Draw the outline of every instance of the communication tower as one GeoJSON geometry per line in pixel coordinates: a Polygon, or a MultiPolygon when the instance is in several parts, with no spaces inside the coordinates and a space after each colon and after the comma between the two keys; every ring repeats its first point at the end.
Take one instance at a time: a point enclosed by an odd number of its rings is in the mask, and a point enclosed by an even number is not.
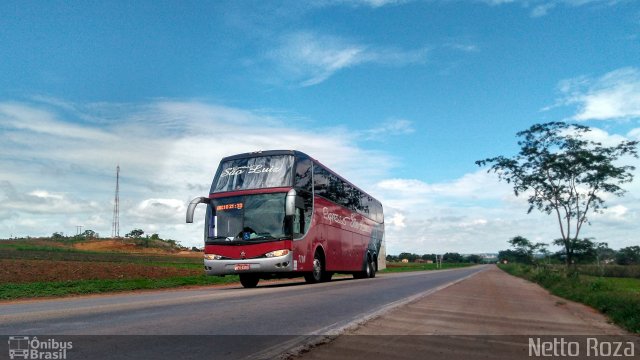
{"type": "Polygon", "coordinates": [[[112,238],[119,238],[119,182],[119,176],[120,168],[118,164],[116,174],[116,182],[115,195],[113,212],[112,231],[112,238]]]}

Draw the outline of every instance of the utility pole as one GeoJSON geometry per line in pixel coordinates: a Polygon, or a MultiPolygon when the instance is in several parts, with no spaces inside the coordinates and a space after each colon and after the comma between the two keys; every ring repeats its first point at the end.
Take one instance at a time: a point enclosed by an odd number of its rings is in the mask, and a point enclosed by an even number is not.
{"type": "Polygon", "coordinates": [[[118,164],[116,174],[116,182],[115,195],[113,212],[112,231],[112,238],[120,238],[119,231],[119,176],[120,168],[118,164]]]}

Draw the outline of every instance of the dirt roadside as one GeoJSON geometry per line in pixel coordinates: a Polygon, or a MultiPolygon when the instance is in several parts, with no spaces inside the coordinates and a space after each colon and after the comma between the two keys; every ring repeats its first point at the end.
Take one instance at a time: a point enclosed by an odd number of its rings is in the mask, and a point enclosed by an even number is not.
{"type": "Polygon", "coordinates": [[[528,338],[547,340],[560,337],[580,342],[578,351],[582,350],[581,355],[586,355],[586,335],[603,337],[611,339],[631,339],[635,344],[635,355],[640,357],[640,344],[637,337],[610,323],[607,318],[591,308],[552,295],[537,285],[507,274],[494,266],[483,272],[435,293],[393,310],[354,329],[328,343],[315,347],[295,359],[351,359],[424,358],[426,354],[449,359],[486,358],[531,358],[528,338]]]}

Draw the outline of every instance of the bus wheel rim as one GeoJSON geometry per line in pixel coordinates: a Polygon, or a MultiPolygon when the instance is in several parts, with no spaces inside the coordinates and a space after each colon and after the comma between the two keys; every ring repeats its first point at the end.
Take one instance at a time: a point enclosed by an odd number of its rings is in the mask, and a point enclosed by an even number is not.
{"type": "Polygon", "coordinates": [[[321,264],[319,259],[318,258],[314,258],[313,267],[313,273],[315,278],[317,279],[320,277],[321,269],[321,264]]]}

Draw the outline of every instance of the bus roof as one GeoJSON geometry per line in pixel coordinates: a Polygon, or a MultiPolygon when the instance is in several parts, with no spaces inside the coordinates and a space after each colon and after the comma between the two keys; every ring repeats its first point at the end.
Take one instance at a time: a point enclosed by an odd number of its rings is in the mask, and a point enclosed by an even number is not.
{"type": "Polygon", "coordinates": [[[234,160],[239,159],[256,157],[265,156],[290,155],[301,155],[304,157],[310,157],[302,152],[295,150],[267,150],[263,151],[262,150],[258,151],[245,153],[224,157],[221,161],[234,160]]]}

